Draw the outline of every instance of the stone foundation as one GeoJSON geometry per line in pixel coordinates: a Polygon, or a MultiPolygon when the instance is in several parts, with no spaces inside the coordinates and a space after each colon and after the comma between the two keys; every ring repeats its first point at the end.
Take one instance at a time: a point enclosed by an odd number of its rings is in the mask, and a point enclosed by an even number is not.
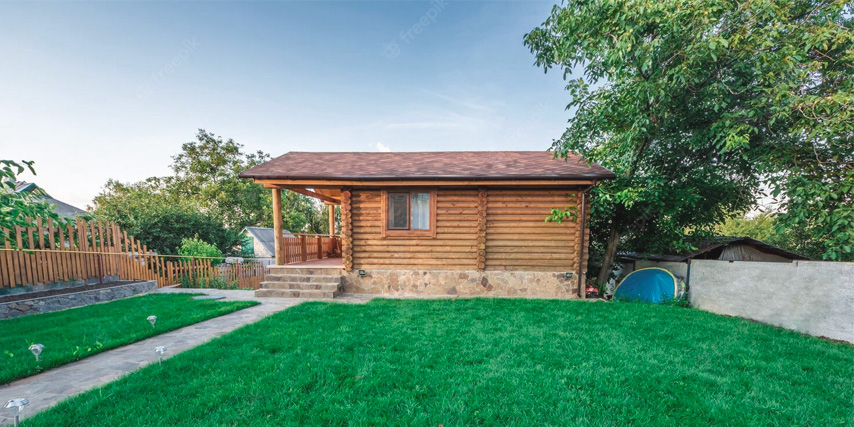
{"type": "Polygon", "coordinates": [[[351,293],[408,296],[454,295],[465,296],[543,298],[578,298],[578,276],[566,279],[563,272],[490,271],[451,271],[409,270],[366,270],[366,277],[358,277],[358,270],[343,273],[344,292],[351,293]]]}
{"type": "Polygon", "coordinates": [[[52,312],[61,310],[124,298],[139,294],[147,293],[157,289],[157,281],[145,281],[111,287],[65,294],[0,303],[0,319],[16,317],[32,314],[52,312]]]}

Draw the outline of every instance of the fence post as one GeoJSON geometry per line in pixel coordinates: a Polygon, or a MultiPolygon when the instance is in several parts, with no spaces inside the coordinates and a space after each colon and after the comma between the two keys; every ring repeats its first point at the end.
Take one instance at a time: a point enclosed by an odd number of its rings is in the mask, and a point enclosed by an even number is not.
{"type": "Polygon", "coordinates": [[[300,235],[299,237],[300,241],[301,257],[301,261],[307,261],[307,240],[305,235],[300,235]]]}
{"type": "Polygon", "coordinates": [[[97,255],[97,259],[99,274],[99,284],[103,284],[104,274],[102,260],[102,255],[99,250],[97,255]]]}

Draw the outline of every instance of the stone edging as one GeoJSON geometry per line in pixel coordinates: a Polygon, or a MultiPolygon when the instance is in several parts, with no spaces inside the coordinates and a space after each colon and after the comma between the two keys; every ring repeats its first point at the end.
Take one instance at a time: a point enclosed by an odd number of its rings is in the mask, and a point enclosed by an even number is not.
{"type": "Polygon", "coordinates": [[[116,286],[73,293],[49,296],[9,302],[0,304],[0,319],[10,318],[39,313],[46,313],[103,302],[107,302],[153,291],[157,289],[157,281],[145,281],[116,286]]]}

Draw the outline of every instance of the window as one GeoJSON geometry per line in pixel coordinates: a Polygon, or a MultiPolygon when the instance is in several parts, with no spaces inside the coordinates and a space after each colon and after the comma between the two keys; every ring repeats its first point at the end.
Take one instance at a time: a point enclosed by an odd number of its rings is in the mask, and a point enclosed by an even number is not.
{"type": "Polygon", "coordinates": [[[383,237],[394,236],[430,236],[435,237],[435,202],[436,192],[427,190],[414,190],[410,191],[383,191],[383,237]]]}
{"type": "Polygon", "coordinates": [[[409,193],[388,193],[388,229],[409,229],[409,193]]]}

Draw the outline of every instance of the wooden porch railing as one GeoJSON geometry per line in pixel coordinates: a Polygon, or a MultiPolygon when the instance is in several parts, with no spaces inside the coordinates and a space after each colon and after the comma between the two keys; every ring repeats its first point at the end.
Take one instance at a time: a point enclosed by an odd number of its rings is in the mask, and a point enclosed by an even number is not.
{"type": "Polygon", "coordinates": [[[17,227],[13,230],[4,230],[11,238],[0,243],[0,289],[31,285],[84,281],[85,283],[115,280],[156,280],[160,287],[176,285],[187,287],[219,287],[258,288],[265,274],[265,265],[261,262],[253,261],[230,264],[220,264],[223,258],[189,257],[159,255],[149,250],[114,224],[97,221],[78,220],[74,222],[58,224],[53,222],[37,220],[28,227],[17,227]]]}
{"type": "Polygon", "coordinates": [[[285,263],[287,264],[334,257],[339,257],[341,253],[341,237],[334,235],[304,234],[295,234],[294,237],[282,237],[281,247],[284,252],[285,263]]]}

